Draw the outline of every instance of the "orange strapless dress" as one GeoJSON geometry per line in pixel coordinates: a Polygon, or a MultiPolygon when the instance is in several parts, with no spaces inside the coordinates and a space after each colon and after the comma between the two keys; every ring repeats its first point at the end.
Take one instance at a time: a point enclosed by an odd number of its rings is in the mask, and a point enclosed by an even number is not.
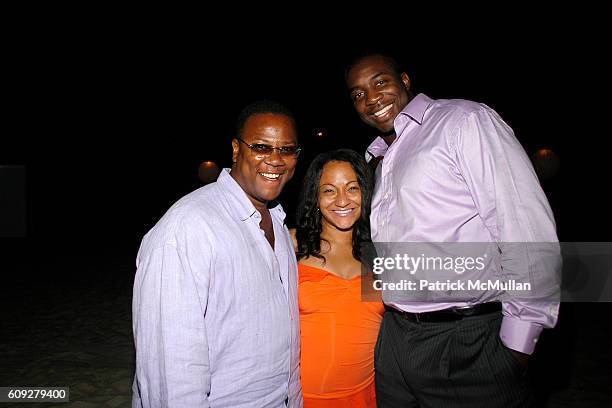
{"type": "Polygon", "coordinates": [[[299,299],[301,334],[301,378],[305,408],[349,408],[376,407],[374,380],[374,349],[385,308],[381,302],[361,302],[361,275],[349,280],[343,279],[319,268],[298,264],[299,276],[299,299]]]}

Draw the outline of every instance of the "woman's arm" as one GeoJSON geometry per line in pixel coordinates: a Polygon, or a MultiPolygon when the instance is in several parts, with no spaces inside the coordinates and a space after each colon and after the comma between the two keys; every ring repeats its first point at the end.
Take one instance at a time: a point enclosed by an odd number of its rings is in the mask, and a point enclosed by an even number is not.
{"type": "Polygon", "coordinates": [[[298,244],[297,245],[296,230],[295,228],[290,228],[289,230],[293,243],[294,248],[294,252],[298,253],[297,252],[298,244]]]}

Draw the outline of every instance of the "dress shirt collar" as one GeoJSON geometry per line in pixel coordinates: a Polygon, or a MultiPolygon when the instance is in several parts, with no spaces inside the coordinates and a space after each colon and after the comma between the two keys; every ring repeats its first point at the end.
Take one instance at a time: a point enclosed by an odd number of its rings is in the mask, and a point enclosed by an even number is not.
{"type": "MultiPolygon", "coordinates": [[[[221,172],[217,180],[217,183],[223,195],[225,195],[230,205],[230,213],[234,216],[243,222],[258,212],[244,191],[236,181],[230,175],[231,168],[224,168],[221,172]]],[[[276,216],[282,223],[284,220],[286,215],[280,204],[276,201],[269,204],[269,209],[271,214],[276,216]]]]}
{"type": "Polygon", "coordinates": [[[409,102],[399,115],[404,115],[409,117],[420,125],[422,124],[426,110],[433,101],[432,99],[428,97],[424,94],[420,93],[409,102]]]}
{"type": "Polygon", "coordinates": [[[386,153],[388,147],[385,141],[379,136],[369,145],[366,151],[365,157],[367,162],[377,157],[382,156],[386,153]]]}
{"type": "MultiPolygon", "coordinates": [[[[404,115],[420,125],[422,124],[426,110],[433,101],[433,100],[424,94],[420,93],[409,102],[400,113],[393,123],[396,125],[399,117],[404,115]]],[[[368,147],[366,151],[366,160],[369,161],[379,156],[384,156],[388,148],[387,144],[382,137],[378,136],[368,147]]],[[[400,134],[396,135],[399,139],[400,134]]]]}

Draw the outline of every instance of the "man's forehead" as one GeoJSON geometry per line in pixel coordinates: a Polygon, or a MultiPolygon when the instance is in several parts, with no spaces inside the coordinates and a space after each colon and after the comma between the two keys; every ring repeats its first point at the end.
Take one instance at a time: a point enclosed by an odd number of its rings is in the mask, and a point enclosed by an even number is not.
{"type": "Polygon", "coordinates": [[[394,63],[387,58],[383,56],[377,55],[371,55],[373,56],[368,56],[361,59],[354,64],[349,72],[351,73],[357,70],[363,71],[366,70],[374,70],[386,73],[394,74],[398,74],[399,67],[394,63]]]}
{"type": "Polygon", "coordinates": [[[269,126],[282,127],[289,123],[292,128],[294,126],[293,119],[287,115],[280,113],[270,112],[268,113],[257,113],[252,115],[246,120],[245,125],[246,127],[253,126],[269,126]]]}
{"type": "Polygon", "coordinates": [[[297,131],[294,122],[292,118],[283,114],[274,113],[266,114],[256,114],[249,118],[245,124],[244,131],[244,136],[251,138],[273,139],[280,138],[287,139],[292,142],[297,140],[297,131]]]}

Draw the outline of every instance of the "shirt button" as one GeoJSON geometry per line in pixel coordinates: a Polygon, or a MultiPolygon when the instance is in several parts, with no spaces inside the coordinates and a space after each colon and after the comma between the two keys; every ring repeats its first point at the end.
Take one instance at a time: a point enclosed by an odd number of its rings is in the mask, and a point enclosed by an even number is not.
{"type": "Polygon", "coordinates": [[[387,193],[384,194],[384,199],[387,199],[389,195],[388,191],[387,193]]]}

